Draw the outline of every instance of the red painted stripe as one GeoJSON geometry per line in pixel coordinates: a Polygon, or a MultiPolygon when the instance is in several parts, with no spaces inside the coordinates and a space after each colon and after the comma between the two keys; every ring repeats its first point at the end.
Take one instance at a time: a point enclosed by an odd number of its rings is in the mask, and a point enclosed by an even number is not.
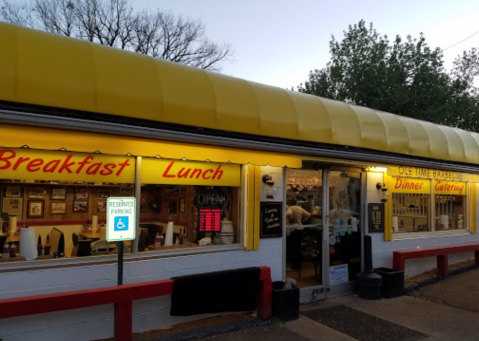
{"type": "Polygon", "coordinates": [[[101,305],[147,298],[172,294],[174,281],[169,279],[160,281],[126,285],[96,289],[53,294],[33,296],[9,299],[0,300],[0,318],[8,318],[36,314],[101,305]]]}
{"type": "MultiPolygon", "coordinates": [[[[55,225],[59,226],[66,225],[82,225],[86,224],[91,221],[87,220],[69,221],[65,220],[57,221],[30,221],[26,220],[26,221],[17,222],[17,226],[22,227],[24,223],[27,226],[51,226],[55,225]]],[[[140,223],[154,222],[158,222],[158,218],[142,218],[144,219],[140,219],[140,223]]],[[[106,224],[106,220],[99,219],[98,222],[100,224],[106,224]]],[[[185,226],[187,226],[187,222],[178,222],[178,225],[185,226]]]]}
{"type": "Polygon", "coordinates": [[[24,224],[31,227],[34,226],[46,226],[59,225],[57,226],[66,225],[83,225],[87,223],[87,220],[79,220],[77,221],[26,221],[18,222],[17,225],[18,227],[22,227],[23,225],[24,224]]]}

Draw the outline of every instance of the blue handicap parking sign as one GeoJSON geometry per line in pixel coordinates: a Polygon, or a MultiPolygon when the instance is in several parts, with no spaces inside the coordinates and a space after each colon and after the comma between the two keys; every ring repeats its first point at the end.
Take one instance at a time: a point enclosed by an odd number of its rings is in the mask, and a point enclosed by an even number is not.
{"type": "Polygon", "coordinates": [[[117,216],[115,217],[114,218],[114,231],[127,231],[129,227],[129,217],[127,216],[117,216]]]}

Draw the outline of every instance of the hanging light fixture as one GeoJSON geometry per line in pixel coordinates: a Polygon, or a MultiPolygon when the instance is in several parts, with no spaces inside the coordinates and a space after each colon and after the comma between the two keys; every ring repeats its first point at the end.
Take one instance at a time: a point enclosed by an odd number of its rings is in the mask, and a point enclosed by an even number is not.
{"type": "Polygon", "coordinates": [[[263,184],[262,189],[262,191],[263,195],[268,199],[274,199],[275,195],[276,195],[278,190],[273,179],[272,175],[266,174],[262,177],[263,184]]]}
{"type": "Polygon", "coordinates": [[[382,203],[383,202],[387,202],[390,196],[390,194],[388,188],[386,187],[384,183],[378,182],[377,181],[376,187],[378,191],[378,195],[382,203]]]}

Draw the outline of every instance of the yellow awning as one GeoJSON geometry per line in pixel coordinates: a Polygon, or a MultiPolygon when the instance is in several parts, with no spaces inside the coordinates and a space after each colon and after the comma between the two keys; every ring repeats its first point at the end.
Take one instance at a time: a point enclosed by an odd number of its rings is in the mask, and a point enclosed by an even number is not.
{"type": "Polygon", "coordinates": [[[0,41],[2,48],[0,55],[0,100],[33,104],[139,118],[143,119],[272,137],[359,147],[382,151],[428,158],[477,164],[479,160],[479,138],[478,134],[330,100],[259,84],[91,43],[6,24],[0,22],[0,41]]]}

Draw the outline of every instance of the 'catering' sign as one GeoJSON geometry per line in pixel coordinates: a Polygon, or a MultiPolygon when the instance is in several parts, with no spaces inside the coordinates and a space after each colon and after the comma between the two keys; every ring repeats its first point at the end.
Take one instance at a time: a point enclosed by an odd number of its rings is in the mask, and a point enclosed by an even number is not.
{"type": "Polygon", "coordinates": [[[466,183],[462,182],[444,181],[436,181],[434,185],[435,193],[438,194],[460,195],[466,195],[465,187],[466,183]]]}
{"type": "Polygon", "coordinates": [[[108,156],[93,154],[87,154],[64,152],[41,151],[37,150],[22,149],[0,148],[0,178],[5,179],[71,181],[127,183],[133,183],[135,174],[135,163],[133,157],[108,156]]]}
{"type": "Polygon", "coordinates": [[[192,162],[171,160],[145,159],[142,160],[141,175],[142,183],[157,184],[192,185],[217,186],[239,186],[240,182],[240,166],[233,164],[222,164],[206,162],[192,162]]]}

